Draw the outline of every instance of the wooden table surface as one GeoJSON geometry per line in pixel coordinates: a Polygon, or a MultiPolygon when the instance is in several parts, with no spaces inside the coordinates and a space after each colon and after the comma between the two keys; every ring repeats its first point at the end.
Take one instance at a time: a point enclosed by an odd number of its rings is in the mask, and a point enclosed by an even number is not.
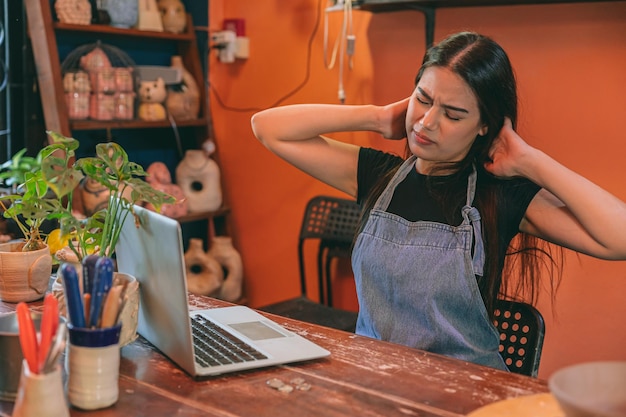
{"type": "MultiPolygon", "coordinates": [[[[229,374],[197,380],[192,378],[156,350],[141,337],[121,349],[121,357],[118,402],[110,408],[88,412],[71,408],[71,416],[164,416],[256,416],[289,417],[312,416],[432,416],[455,417],[462,416],[484,405],[508,398],[548,392],[546,381],[492,369],[441,356],[332,329],[262,313],[287,328],[313,341],[332,352],[328,358],[229,374]],[[309,385],[309,390],[296,389],[288,393],[271,388],[267,382],[274,378],[295,387],[309,385]]],[[[190,308],[213,308],[227,303],[206,297],[190,296],[190,308]]],[[[11,416],[12,402],[0,402],[0,416],[11,416]]],[[[12,310],[14,305],[0,303],[0,314],[12,310]]]]}

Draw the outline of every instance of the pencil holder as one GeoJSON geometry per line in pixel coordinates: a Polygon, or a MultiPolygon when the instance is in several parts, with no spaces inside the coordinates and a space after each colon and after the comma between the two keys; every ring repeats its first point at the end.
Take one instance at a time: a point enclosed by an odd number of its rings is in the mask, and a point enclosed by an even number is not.
{"type": "Polygon", "coordinates": [[[61,368],[58,364],[52,372],[39,374],[31,373],[26,361],[27,360],[23,360],[18,392],[12,416],[15,417],[69,417],[69,410],[66,402],[63,388],[61,368]]]}
{"type": "Polygon", "coordinates": [[[117,402],[119,393],[119,375],[120,353],[119,339],[121,330],[121,324],[108,328],[77,328],[68,323],[69,337],[69,343],[66,358],[66,369],[68,377],[68,398],[71,405],[84,410],[94,410],[108,407],[117,402]]]}

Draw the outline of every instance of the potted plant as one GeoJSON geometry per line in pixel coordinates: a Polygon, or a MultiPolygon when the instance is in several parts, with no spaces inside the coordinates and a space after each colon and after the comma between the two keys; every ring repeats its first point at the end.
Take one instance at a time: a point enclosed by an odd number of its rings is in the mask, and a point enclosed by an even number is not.
{"type": "Polygon", "coordinates": [[[8,252],[13,258],[16,252],[37,252],[36,267],[46,278],[23,278],[16,278],[7,284],[4,270],[1,271],[0,299],[11,302],[35,300],[42,297],[48,285],[53,260],[40,227],[46,219],[59,222],[59,235],[80,263],[86,255],[112,256],[123,222],[128,215],[133,213],[133,204],[150,203],[158,210],[164,203],[174,203],[173,197],[154,189],[141,178],[147,175],[141,166],[129,160],[127,154],[120,145],[112,142],[97,144],[95,156],[75,160],[75,152],[80,143],[75,139],[66,137],[55,132],[47,131],[53,142],[41,150],[36,158],[40,161],[40,169],[24,173],[24,182],[19,192],[2,198],[12,204],[8,207],[1,201],[5,218],[12,218],[18,225],[24,236],[24,241],[0,245],[0,256],[8,252]],[[110,193],[108,206],[87,217],[77,216],[72,207],[74,191],[85,178],[95,181],[107,188],[110,193]],[[19,291],[13,290],[19,286],[19,291]]]}

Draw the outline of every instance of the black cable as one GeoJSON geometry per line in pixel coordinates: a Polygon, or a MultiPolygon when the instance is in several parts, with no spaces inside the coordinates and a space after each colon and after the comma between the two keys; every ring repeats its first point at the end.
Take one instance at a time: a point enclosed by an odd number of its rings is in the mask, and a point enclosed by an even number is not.
{"type": "MultiPolygon", "coordinates": [[[[281,103],[291,97],[299,91],[306,85],[310,78],[311,66],[312,44],[319,28],[321,17],[321,6],[323,0],[318,0],[316,22],[308,42],[307,56],[306,71],[304,79],[299,85],[272,104],[266,108],[276,107],[281,103]]],[[[240,108],[227,106],[222,100],[218,92],[209,81],[208,86],[213,93],[217,101],[222,108],[229,111],[238,112],[257,112],[265,109],[256,107],[240,108]]]]}

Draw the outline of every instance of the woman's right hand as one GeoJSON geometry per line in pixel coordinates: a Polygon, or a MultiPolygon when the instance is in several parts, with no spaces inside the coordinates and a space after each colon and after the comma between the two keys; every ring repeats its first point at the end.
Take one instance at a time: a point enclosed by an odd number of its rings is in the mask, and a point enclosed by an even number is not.
{"type": "Polygon", "coordinates": [[[380,118],[380,132],[385,139],[398,140],[403,139],[407,137],[406,122],[406,114],[410,97],[397,102],[389,104],[383,107],[380,118]]]}

